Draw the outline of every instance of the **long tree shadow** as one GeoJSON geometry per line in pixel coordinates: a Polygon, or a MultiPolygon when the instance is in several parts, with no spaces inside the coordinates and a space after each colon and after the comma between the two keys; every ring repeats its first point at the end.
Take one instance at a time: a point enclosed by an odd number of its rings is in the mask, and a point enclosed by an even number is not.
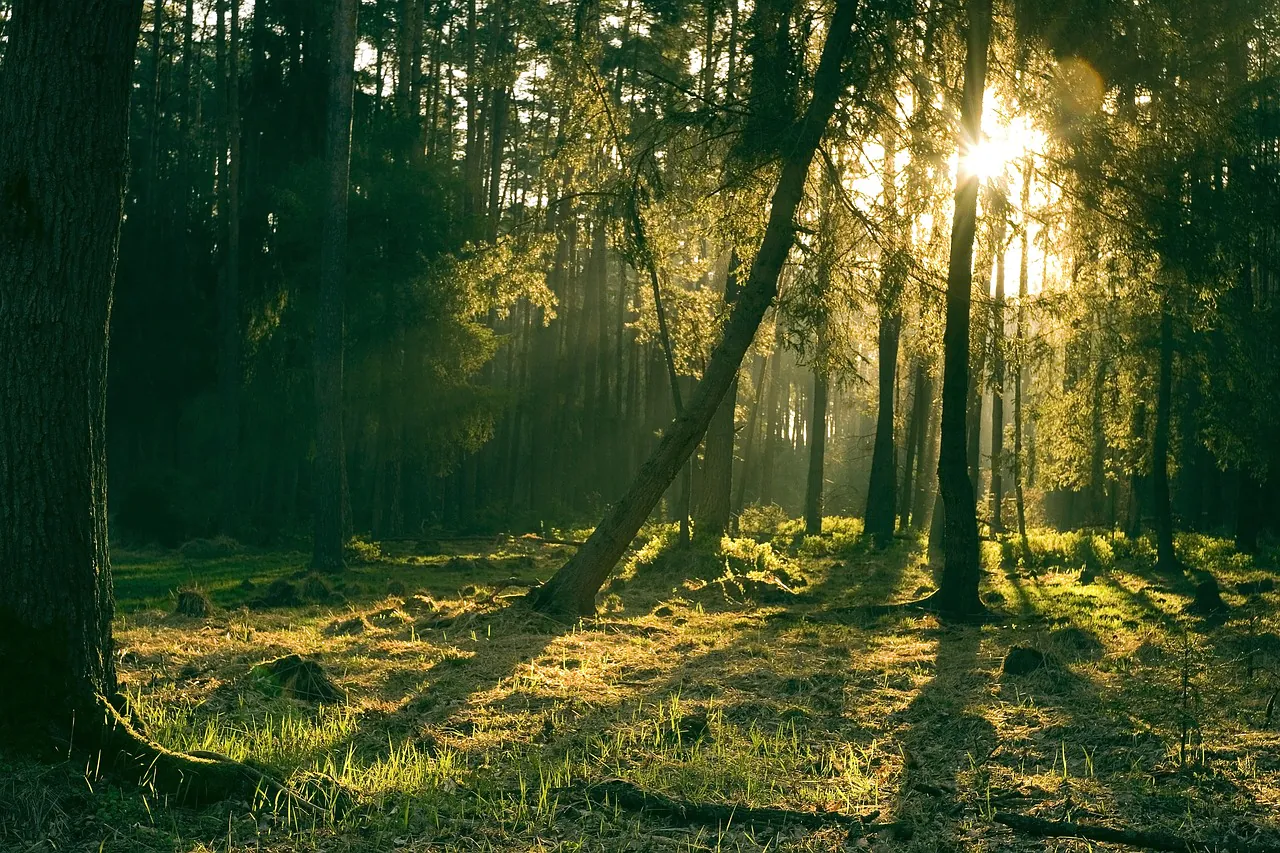
{"type": "Polygon", "coordinates": [[[920,849],[959,849],[961,824],[967,805],[958,787],[958,772],[984,760],[996,749],[996,733],[990,722],[970,711],[990,679],[977,668],[982,632],[978,627],[938,628],[938,643],[932,678],[896,718],[907,727],[897,736],[903,752],[903,771],[895,805],[896,818],[902,826],[901,834],[920,839],[926,846],[920,849]]]}

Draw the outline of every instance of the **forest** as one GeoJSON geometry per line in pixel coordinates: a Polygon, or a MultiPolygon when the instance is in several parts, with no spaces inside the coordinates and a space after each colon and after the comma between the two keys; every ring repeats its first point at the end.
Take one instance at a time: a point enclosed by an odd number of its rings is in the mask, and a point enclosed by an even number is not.
{"type": "Polygon", "coordinates": [[[112,851],[714,851],[1280,851],[1280,58],[1280,0],[0,0],[0,851],[112,851]]]}

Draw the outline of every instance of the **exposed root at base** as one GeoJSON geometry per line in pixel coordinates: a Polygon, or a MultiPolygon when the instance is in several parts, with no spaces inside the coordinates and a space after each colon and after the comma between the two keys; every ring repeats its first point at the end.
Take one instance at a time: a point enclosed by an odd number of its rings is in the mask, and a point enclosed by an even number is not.
{"type": "Polygon", "coordinates": [[[236,799],[252,803],[263,802],[281,805],[288,803],[294,808],[310,813],[319,812],[318,808],[284,786],[281,782],[251,766],[216,753],[203,751],[187,754],[174,752],[152,742],[135,730],[124,716],[105,698],[97,696],[96,709],[103,716],[95,748],[101,752],[104,766],[121,775],[181,804],[192,805],[236,799]]]}

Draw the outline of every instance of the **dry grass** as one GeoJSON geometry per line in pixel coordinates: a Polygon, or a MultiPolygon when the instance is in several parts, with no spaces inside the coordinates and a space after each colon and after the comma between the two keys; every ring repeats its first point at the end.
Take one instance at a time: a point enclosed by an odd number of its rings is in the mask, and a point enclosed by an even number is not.
{"type": "Polygon", "coordinates": [[[687,828],[586,802],[574,785],[613,778],[688,799],[880,816],[900,828],[866,843],[881,850],[1098,850],[1106,846],[1019,838],[989,820],[995,809],[1163,830],[1206,840],[1280,835],[1280,716],[1265,720],[1267,701],[1280,686],[1280,630],[1275,593],[1239,596],[1234,585],[1265,574],[1215,540],[1187,536],[1180,544],[1191,566],[1216,575],[1233,612],[1218,625],[1183,615],[1195,578],[1157,578],[1145,543],[1040,533],[1034,571],[989,544],[986,593],[1002,613],[986,625],[950,629],[912,610],[871,619],[835,609],[912,598],[932,583],[915,540],[876,554],[863,546],[857,522],[831,519],[831,536],[806,539],[789,523],[768,541],[726,540],[718,550],[675,551],[659,529],[603,593],[604,614],[593,622],[566,627],[526,612],[502,583],[548,576],[565,550],[519,541],[476,541],[423,557],[407,549],[350,572],[326,603],[274,609],[248,609],[270,580],[298,573],[303,557],[252,555],[168,564],[163,555],[120,556],[124,613],[117,626],[120,667],[138,715],[153,738],[179,749],[212,749],[269,766],[327,809],[320,821],[232,804],[196,811],[166,808],[142,792],[118,788],[83,766],[0,765],[0,845],[21,850],[656,850],[827,851],[859,846],[843,830],[803,831],[744,826],[687,828]],[[349,696],[339,707],[319,707],[262,691],[249,672],[254,665],[292,652],[319,662],[349,696]],[[167,570],[208,589],[219,609],[202,623],[174,618],[158,606],[167,570]],[[1029,676],[1001,678],[1001,660],[1012,644],[1039,648],[1056,663],[1029,676]],[[1092,584],[1077,582],[1086,563],[1098,573],[1092,584]],[[785,578],[786,592],[762,580],[785,578]]]}

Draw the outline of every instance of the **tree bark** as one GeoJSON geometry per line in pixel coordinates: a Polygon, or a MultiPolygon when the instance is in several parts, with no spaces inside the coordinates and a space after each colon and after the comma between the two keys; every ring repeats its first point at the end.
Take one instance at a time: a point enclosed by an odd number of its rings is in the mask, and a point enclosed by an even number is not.
{"type": "Polygon", "coordinates": [[[669,484],[696,447],[711,418],[730,385],[764,315],[776,294],[778,277],[795,238],[795,212],[803,196],[806,177],[817,145],[823,136],[843,87],[841,64],[852,35],[852,26],[857,6],[856,0],[839,0],[814,80],[814,94],[783,165],[773,197],[765,234],[746,281],[691,402],[666,431],[659,446],[642,467],[633,484],[574,557],[534,594],[534,603],[539,611],[586,616],[595,612],[595,595],[669,484]]]}
{"type": "Polygon", "coordinates": [[[23,748],[47,742],[50,729],[69,731],[76,714],[94,706],[96,696],[116,693],[111,626],[114,608],[107,542],[105,414],[108,330],[125,186],[131,82],[142,0],[86,0],[73,4],[15,0],[6,29],[8,40],[0,69],[0,91],[22,95],[0,98],[0,403],[0,744],[23,748]]]}
{"type": "MultiPolygon", "coordinates": [[[[970,312],[972,285],[972,260],[979,178],[976,174],[967,174],[959,167],[946,295],[941,437],[938,471],[940,492],[944,505],[944,569],[933,603],[944,616],[961,618],[979,614],[985,610],[978,594],[980,567],[974,490],[966,465],[965,419],[969,379],[970,312]]],[[[992,13],[991,0],[967,0],[967,50],[961,118],[962,150],[979,141],[992,13]]]]}
{"type": "Polygon", "coordinates": [[[343,389],[345,264],[357,8],[357,0],[333,0],[333,25],[331,41],[325,159],[327,179],[320,262],[320,275],[314,346],[316,440],[312,487],[314,492],[314,530],[313,567],[323,570],[339,570],[344,567],[343,546],[343,389]]]}

